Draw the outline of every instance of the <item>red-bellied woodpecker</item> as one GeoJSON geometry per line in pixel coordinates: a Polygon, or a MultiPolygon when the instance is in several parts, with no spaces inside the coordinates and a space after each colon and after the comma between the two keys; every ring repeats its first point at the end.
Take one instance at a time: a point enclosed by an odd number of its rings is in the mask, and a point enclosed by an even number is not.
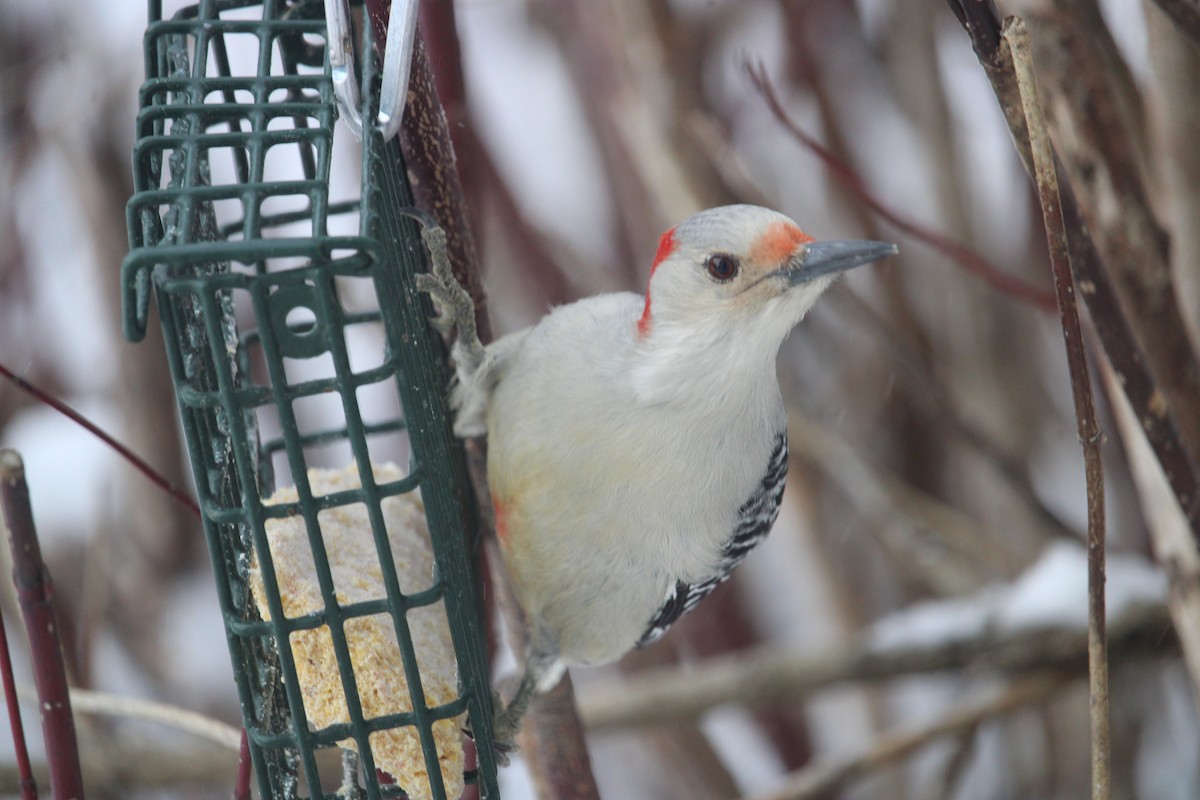
{"type": "MultiPolygon", "coordinates": [[[[699,212],[662,236],[644,299],[631,293],[602,294],[557,308],[531,328],[503,337],[485,349],[461,336],[455,348],[457,383],[452,394],[458,436],[488,435],[488,472],[499,540],[516,596],[528,620],[530,645],[517,694],[496,721],[497,743],[509,745],[533,693],[554,687],[567,665],[604,664],[660,637],[675,621],[711,592],[768,532],[777,515],[787,470],[786,418],[775,371],[775,356],[785,337],[839,272],[895,254],[895,245],[866,241],[815,242],[786,216],[757,206],[735,205],[699,212]]],[[[438,298],[447,316],[469,317],[471,307],[453,299],[445,284],[426,278],[421,287],[438,298]]]]}

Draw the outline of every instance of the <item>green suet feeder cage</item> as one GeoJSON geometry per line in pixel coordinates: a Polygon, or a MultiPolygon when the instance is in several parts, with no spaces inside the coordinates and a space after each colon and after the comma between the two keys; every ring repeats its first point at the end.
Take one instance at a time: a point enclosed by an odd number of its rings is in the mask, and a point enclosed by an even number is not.
{"type": "MultiPolygon", "coordinates": [[[[361,148],[338,118],[327,48],[327,27],[321,3],[310,0],[211,0],[182,8],[168,20],[152,0],[145,40],[146,81],[141,91],[134,162],[136,192],[127,209],[131,251],[122,268],[126,335],[136,341],[145,334],[151,295],[157,305],[213,566],[259,793],[268,798],[447,797],[434,732],[439,719],[470,725],[478,745],[478,766],[466,774],[485,798],[498,798],[491,742],[492,711],[479,591],[468,532],[473,513],[463,457],[451,434],[442,343],[428,323],[433,308],[415,289],[414,276],[427,268],[419,229],[404,209],[412,203],[399,146],[365,124],[361,148]],[[355,626],[366,618],[387,621],[412,704],[407,711],[369,717],[353,651],[355,626]],[[380,597],[348,600],[335,585],[323,536],[328,512],[354,507],[364,512],[374,561],[362,570],[380,574],[380,597]],[[395,567],[407,554],[393,553],[382,507],[419,490],[435,561],[423,589],[405,592],[395,567]],[[313,630],[328,638],[346,719],[320,728],[310,719],[291,643],[313,630]],[[455,696],[447,702],[430,703],[423,690],[411,620],[429,608],[443,608],[458,672],[455,696]],[[297,525],[319,588],[320,608],[287,617],[269,538],[274,520],[297,525]],[[418,743],[415,759],[429,786],[404,786],[383,778],[373,746],[391,730],[406,730],[418,743]],[[360,486],[323,494],[312,487],[309,469],[355,465],[360,486]],[[407,474],[379,481],[370,465],[407,459],[407,474]],[[259,572],[268,613],[259,613],[250,584],[259,572]],[[279,483],[297,487],[292,500],[267,502],[279,483]],[[331,772],[321,750],[338,751],[344,756],[331,772]]],[[[375,119],[380,83],[368,25],[360,26],[361,119],[375,119]]]]}

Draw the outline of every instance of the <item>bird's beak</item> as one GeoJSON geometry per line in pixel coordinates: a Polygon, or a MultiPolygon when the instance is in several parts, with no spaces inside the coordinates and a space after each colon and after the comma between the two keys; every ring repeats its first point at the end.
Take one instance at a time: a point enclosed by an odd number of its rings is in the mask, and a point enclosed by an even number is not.
{"type": "Polygon", "coordinates": [[[893,244],[875,241],[830,241],[809,243],[802,250],[792,257],[779,272],[793,286],[803,284],[821,276],[834,274],[897,254],[898,248],[893,244]]]}

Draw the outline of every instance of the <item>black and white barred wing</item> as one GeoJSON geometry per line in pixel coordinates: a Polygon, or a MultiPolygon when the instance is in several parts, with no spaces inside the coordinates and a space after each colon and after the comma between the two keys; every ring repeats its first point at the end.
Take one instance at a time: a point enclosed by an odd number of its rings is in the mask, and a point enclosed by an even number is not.
{"type": "Polygon", "coordinates": [[[723,548],[721,561],[714,573],[702,581],[690,584],[679,580],[662,605],[652,617],[646,631],[638,643],[639,647],[655,642],[682,616],[692,609],[721,583],[728,579],[734,568],[767,536],[778,514],[788,469],[788,452],[786,432],[781,432],[778,436],[765,474],[759,486],[748,500],[739,508],[737,525],[732,535],[723,548]]]}

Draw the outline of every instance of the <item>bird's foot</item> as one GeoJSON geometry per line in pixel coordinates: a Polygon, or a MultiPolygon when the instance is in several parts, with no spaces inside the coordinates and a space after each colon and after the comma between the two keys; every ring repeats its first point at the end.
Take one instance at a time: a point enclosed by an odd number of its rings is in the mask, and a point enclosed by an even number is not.
{"type": "Polygon", "coordinates": [[[453,275],[448,253],[446,233],[428,213],[412,207],[403,211],[422,225],[421,235],[429,256],[430,272],[416,275],[417,290],[429,294],[439,315],[430,322],[441,334],[446,335],[452,330],[457,329],[459,347],[481,355],[483,348],[478,337],[475,320],[475,306],[469,293],[453,275]]]}
{"type": "MultiPolygon", "coordinates": [[[[491,694],[493,707],[492,740],[492,749],[497,766],[509,766],[511,759],[511,755],[519,750],[516,737],[520,730],[523,712],[505,704],[499,691],[493,689],[491,694]]],[[[468,719],[464,732],[474,740],[475,735],[468,719]]]]}
{"type": "Polygon", "coordinates": [[[516,739],[521,727],[521,718],[524,714],[515,714],[510,706],[505,706],[497,692],[494,697],[495,710],[493,718],[493,751],[497,764],[501,766],[509,766],[511,755],[519,750],[516,739]]]}

